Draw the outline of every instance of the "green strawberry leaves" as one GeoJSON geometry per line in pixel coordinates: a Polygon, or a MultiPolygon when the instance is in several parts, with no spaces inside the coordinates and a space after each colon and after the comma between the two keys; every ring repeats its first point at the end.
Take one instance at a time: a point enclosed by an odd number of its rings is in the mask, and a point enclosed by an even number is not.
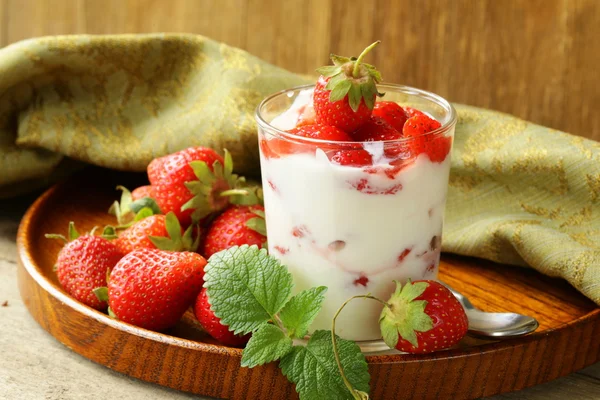
{"type": "MultiPolygon", "coordinates": [[[[165,217],[165,226],[168,236],[168,237],[149,236],[150,241],[160,250],[175,251],[195,251],[199,244],[200,237],[198,224],[194,224],[190,225],[183,234],[181,233],[182,229],[179,221],[173,212],[168,212],[165,217]],[[194,232],[196,232],[195,239],[194,236],[194,232]]],[[[138,215],[146,209],[149,210],[148,208],[143,208],[138,215]]]]}
{"type": "Polygon", "coordinates": [[[418,297],[426,290],[429,285],[427,282],[407,282],[403,288],[400,282],[396,281],[396,289],[381,312],[379,322],[383,338],[386,344],[391,348],[395,348],[400,337],[409,342],[414,346],[418,347],[416,332],[424,332],[433,328],[433,320],[424,312],[428,301],[422,300],[414,300],[418,297]]]}
{"type": "Polygon", "coordinates": [[[45,234],[45,238],[54,239],[58,239],[63,241],[66,243],[73,241],[80,237],[80,235],[78,231],[77,231],[75,227],[75,223],[72,221],[70,221],[68,226],[68,230],[67,237],[63,235],[59,234],[45,234]]]}
{"type": "Polygon", "coordinates": [[[326,66],[316,69],[320,74],[329,79],[325,89],[330,90],[329,101],[333,103],[342,100],[347,96],[349,105],[354,112],[357,112],[362,100],[368,108],[372,110],[374,106],[376,96],[382,97],[384,95],[377,90],[377,84],[383,80],[380,72],[372,65],[361,62],[367,53],[381,42],[377,41],[369,46],[362,52],[358,58],[351,58],[334,55],[330,55],[334,65],[326,66]]]}
{"type": "Polygon", "coordinates": [[[108,213],[115,216],[117,220],[118,225],[123,225],[129,222],[127,218],[130,214],[130,206],[132,202],[132,197],[131,193],[128,189],[123,186],[116,186],[117,190],[121,190],[121,196],[120,201],[116,201],[109,207],[108,213]]]}
{"type": "Polygon", "coordinates": [[[212,213],[224,209],[230,202],[228,197],[236,195],[245,195],[248,191],[240,190],[235,190],[240,179],[237,174],[233,174],[233,160],[230,152],[224,149],[224,160],[223,164],[216,160],[210,168],[204,161],[192,161],[189,164],[198,180],[185,182],[185,186],[194,196],[182,206],[181,210],[193,209],[192,218],[194,221],[198,221],[212,213]]]}
{"type": "MultiPolygon", "coordinates": [[[[295,384],[301,399],[306,400],[318,399],[343,400],[353,397],[349,392],[338,370],[331,340],[331,332],[320,330],[313,333],[306,346],[297,346],[288,354],[281,359],[280,366],[284,375],[295,384]]],[[[351,341],[337,338],[337,348],[346,378],[354,388],[365,393],[369,393],[369,375],[367,363],[357,344],[351,341]]]]}

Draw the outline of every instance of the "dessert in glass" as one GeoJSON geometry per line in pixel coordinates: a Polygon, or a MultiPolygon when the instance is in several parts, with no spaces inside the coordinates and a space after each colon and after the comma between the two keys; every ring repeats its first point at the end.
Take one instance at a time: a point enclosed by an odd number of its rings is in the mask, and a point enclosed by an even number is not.
{"type": "MultiPolygon", "coordinates": [[[[269,253],[286,265],[294,277],[295,292],[318,286],[329,287],[321,310],[309,330],[330,329],[333,316],[341,305],[352,296],[368,293],[380,299],[388,299],[395,287],[394,280],[436,279],[440,255],[442,228],[450,167],[450,153],[456,121],[456,112],[449,102],[432,93],[410,87],[391,84],[378,84],[381,78],[371,65],[359,65],[362,55],[358,59],[333,56],[335,65],[322,70],[330,73],[329,77],[321,76],[316,84],[289,89],[270,96],[261,103],[256,111],[269,253]],[[365,110],[367,119],[358,125],[343,131],[331,126],[341,120],[353,122],[353,114],[339,109],[353,102],[357,117],[365,110]],[[370,97],[357,98],[351,89],[341,92],[327,82],[347,79],[356,86],[370,97]],[[332,94],[325,114],[322,110],[323,92],[332,94]],[[399,127],[390,128],[396,121],[387,117],[402,114],[399,127]],[[370,76],[372,88],[362,87],[370,76]],[[383,98],[375,102],[375,95],[385,91],[383,98]],[[338,119],[328,118],[339,112],[338,119]]],[[[371,300],[355,300],[347,305],[336,320],[336,333],[343,338],[358,341],[378,340],[382,337],[378,322],[382,304],[371,300]]]]}
{"type": "MultiPolygon", "coordinates": [[[[444,210],[450,166],[450,148],[457,116],[452,106],[439,96],[417,89],[396,85],[380,85],[379,89],[385,92],[386,101],[393,101],[419,110],[440,121],[441,127],[424,135],[430,143],[438,142],[445,150],[432,161],[427,151],[416,154],[411,151],[413,142],[424,138],[413,137],[381,142],[349,142],[325,141],[296,136],[288,131],[295,127],[302,112],[312,100],[312,86],[300,87],[278,93],[264,100],[257,110],[262,178],[265,204],[269,252],[287,266],[294,277],[296,291],[322,285],[329,287],[323,307],[310,329],[330,329],[332,316],[344,301],[355,295],[369,293],[381,299],[389,298],[395,286],[394,281],[437,278],[444,210]],[[365,149],[372,157],[372,165],[338,165],[331,155],[347,149],[365,149]]],[[[339,316],[336,325],[339,336],[353,340],[375,340],[381,337],[378,322],[381,305],[373,300],[351,302],[339,316]]]]}

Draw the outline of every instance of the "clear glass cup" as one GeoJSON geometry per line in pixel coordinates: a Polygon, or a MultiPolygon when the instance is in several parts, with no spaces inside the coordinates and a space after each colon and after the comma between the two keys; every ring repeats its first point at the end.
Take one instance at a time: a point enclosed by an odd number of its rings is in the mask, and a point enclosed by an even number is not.
{"type": "MultiPolygon", "coordinates": [[[[437,278],[443,219],[450,166],[450,153],[456,121],[456,112],[450,103],[435,94],[405,86],[386,84],[379,86],[379,92],[385,92],[384,100],[415,108],[441,122],[440,128],[422,136],[383,142],[335,142],[304,138],[285,132],[295,126],[298,111],[312,101],[313,86],[297,87],[271,95],[260,104],[256,113],[267,226],[269,253],[282,261],[294,276],[295,292],[321,285],[328,287],[325,303],[310,329],[330,329],[332,317],[343,302],[355,295],[368,293],[386,300],[395,288],[394,280],[400,281],[437,278]],[[340,165],[335,162],[336,151],[367,150],[373,157],[373,165],[340,165]],[[439,150],[422,152],[426,147],[439,150]]],[[[349,303],[337,319],[336,331],[341,337],[358,341],[381,339],[378,320],[382,305],[372,300],[359,299],[349,303]]]]}

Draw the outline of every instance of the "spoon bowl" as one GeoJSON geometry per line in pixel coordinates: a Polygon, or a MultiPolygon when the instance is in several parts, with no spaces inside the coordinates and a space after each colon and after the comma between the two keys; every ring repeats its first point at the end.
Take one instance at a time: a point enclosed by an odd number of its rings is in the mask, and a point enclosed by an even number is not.
{"type": "Polygon", "coordinates": [[[444,283],[441,283],[448,288],[462,305],[468,318],[469,324],[469,334],[481,338],[492,338],[499,339],[512,338],[528,334],[534,331],[539,327],[539,323],[535,318],[516,313],[494,313],[481,311],[472,304],[467,297],[444,283]]]}

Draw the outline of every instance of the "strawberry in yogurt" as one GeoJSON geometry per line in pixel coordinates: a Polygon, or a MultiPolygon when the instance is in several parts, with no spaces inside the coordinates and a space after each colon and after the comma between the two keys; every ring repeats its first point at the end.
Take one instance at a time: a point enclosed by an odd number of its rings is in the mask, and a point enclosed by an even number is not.
{"type": "MultiPolygon", "coordinates": [[[[334,65],[317,70],[322,74],[315,86],[297,88],[268,97],[259,107],[257,114],[269,252],[282,261],[294,276],[296,292],[322,284],[329,288],[322,310],[310,329],[329,329],[332,317],[341,304],[351,296],[369,293],[379,298],[389,298],[395,287],[394,279],[400,281],[437,278],[443,219],[450,166],[450,152],[456,119],[455,111],[447,101],[431,93],[403,86],[380,84],[381,76],[373,66],[362,62],[364,56],[375,44],[357,58],[332,56],[334,65]]],[[[357,301],[347,305],[336,321],[339,336],[353,340],[375,340],[381,337],[378,320],[382,305],[371,301],[357,301]]]]}

